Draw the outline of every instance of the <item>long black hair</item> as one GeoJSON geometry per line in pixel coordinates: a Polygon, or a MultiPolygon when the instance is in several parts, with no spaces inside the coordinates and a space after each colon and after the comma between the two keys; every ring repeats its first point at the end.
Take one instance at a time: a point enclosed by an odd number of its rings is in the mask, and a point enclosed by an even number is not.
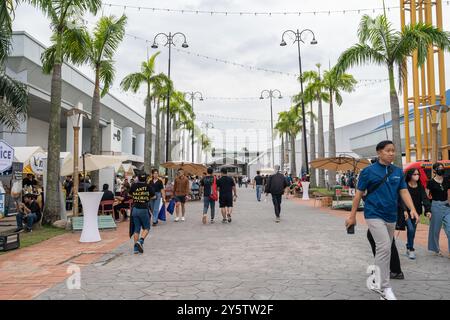
{"type": "MultiPolygon", "coordinates": [[[[417,171],[420,175],[420,173],[419,169],[415,168],[412,168],[407,171],[405,176],[405,180],[407,183],[411,181],[412,179],[413,174],[417,171]]],[[[420,183],[419,181],[418,183],[420,183]]]]}

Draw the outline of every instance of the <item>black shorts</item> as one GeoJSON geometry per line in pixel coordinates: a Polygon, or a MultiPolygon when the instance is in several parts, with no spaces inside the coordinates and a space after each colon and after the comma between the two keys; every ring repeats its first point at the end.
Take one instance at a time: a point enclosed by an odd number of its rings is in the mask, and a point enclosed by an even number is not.
{"type": "Polygon", "coordinates": [[[184,204],[186,201],[186,196],[175,196],[175,200],[176,202],[180,202],[184,204]]]}
{"type": "Polygon", "coordinates": [[[231,196],[228,196],[224,197],[219,197],[219,206],[220,208],[229,207],[233,207],[233,197],[231,196]]]}

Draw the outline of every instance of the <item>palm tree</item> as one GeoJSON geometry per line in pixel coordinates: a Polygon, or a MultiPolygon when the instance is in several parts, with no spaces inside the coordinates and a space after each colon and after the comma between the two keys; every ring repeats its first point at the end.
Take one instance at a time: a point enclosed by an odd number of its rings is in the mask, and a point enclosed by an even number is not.
{"type": "MultiPolygon", "coordinates": [[[[385,14],[372,18],[367,15],[363,16],[360,22],[358,32],[359,43],[354,45],[342,53],[337,63],[336,68],[337,72],[343,72],[352,66],[370,64],[374,64],[386,67],[389,79],[389,85],[390,103],[392,122],[392,131],[393,141],[397,148],[401,151],[400,117],[398,96],[394,76],[394,70],[397,66],[400,75],[399,83],[406,77],[406,63],[407,57],[411,55],[416,51],[418,59],[418,65],[421,66],[425,62],[428,50],[432,46],[445,50],[450,49],[450,34],[428,24],[420,23],[405,26],[402,31],[395,31],[385,14]]],[[[397,151],[396,155],[395,164],[401,167],[402,163],[402,153],[397,151]]]]}
{"type": "MultiPolygon", "coordinates": [[[[189,102],[185,98],[184,92],[176,91],[176,90],[171,94],[170,105],[170,112],[172,128],[171,129],[172,133],[171,137],[172,142],[170,145],[169,155],[171,155],[178,141],[179,141],[177,129],[183,129],[192,130],[194,123],[195,116],[193,112],[192,107],[189,102]],[[176,136],[173,135],[176,134],[176,136]]],[[[169,160],[174,160],[176,159],[169,158],[169,160]]]]}
{"type": "Polygon", "coordinates": [[[287,133],[290,139],[291,147],[291,166],[290,164],[291,173],[295,175],[297,174],[296,165],[296,153],[295,144],[297,135],[301,132],[302,128],[301,120],[302,122],[301,112],[297,113],[300,108],[296,108],[296,106],[292,106],[289,111],[284,111],[279,113],[278,121],[275,126],[276,131],[287,133]]]}
{"type": "Polygon", "coordinates": [[[12,23],[14,15],[15,1],[12,0],[3,1],[0,5],[0,122],[14,131],[18,128],[20,122],[25,120],[28,112],[28,93],[25,85],[20,82],[13,79],[5,73],[4,64],[11,47],[12,23]]]}
{"type": "MultiPolygon", "coordinates": [[[[318,71],[308,71],[303,73],[303,78],[307,85],[305,91],[305,96],[312,95],[316,98],[313,100],[318,102],[318,112],[317,116],[318,122],[318,158],[324,158],[325,156],[324,127],[323,122],[323,109],[322,102],[329,102],[329,96],[324,87],[323,79],[321,77],[320,70],[321,64],[316,64],[318,71]]],[[[325,185],[325,175],[324,170],[320,169],[319,172],[319,187],[324,189],[325,185]]]]}
{"type": "Polygon", "coordinates": [[[147,90],[147,95],[145,101],[146,108],[145,121],[145,128],[144,169],[146,172],[150,172],[152,167],[152,110],[151,106],[152,96],[152,85],[164,80],[166,76],[163,73],[155,74],[155,61],[160,52],[157,52],[146,61],[142,62],[140,72],[130,74],[123,79],[120,86],[126,91],[130,90],[135,93],[138,91],[141,85],[145,85],[147,90]]]}
{"type": "MultiPolygon", "coordinates": [[[[336,157],[335,125],[334,122],[334,102],[335,100],[338,106],[342,105],[343,100],[341,92],[352,92],[357,82],[352,75],[344,73],[338,73],[335,68],[331,69],[332,70],[325,71],[323,80],[324,88],[328,91],[329,105],[329,150],[328,148],[329,157],[336,157]]],[[[334,186],[336,182],[335,175],[337,174],[333,171],[329,171],[328,179],[330,187],[334,186]]]]}
{"type": "Polygon", "coordinates": [[[164,116],[166,108],[164,103],[168,90],[169,85],[173,88],[173,83],[168,77],[164,75],[159,78],[153,85],[153,90],[152,95],[156,100],[156,104],[153,105],[156,109],[156,126],[155,149],[155,168],[159,169],[162,159],[164,145],[160,143],[164,140],[160,138],[165,136],[165,129],[164,116]],[[162,117],[160,116],[162,112],[162,117]]]}
{"type": "Polygon", "coordinates": [[[48,146],[46,198],[43,217],[44,223],[49,224],[57,220],[60,214],[60,129],[62,84],[61,71],[63,62],[68,61],[77,64],[85,62],[85,55],[80,55],[87,46],[85,34],[86,34],[85,28],[77,26],[77,21],[87,12],[91,13],[95,15],[101,6],[101,0],[62,0],[58,1],[48,0],[30,0],[28,1],[43,11],[50,19],[53,32],[51,39],[53,44],[42,54],[43,68],[44,72],[48,73],[52,73],[51,92],[51,100],[49,125],[48,146]]]}
{"type": "MultiPolygon", "coordinates": [[[[113,58],[116,51],[125,34],[125,27],[127,19],[123,14],[119,19],[113,16],[108,16],[101,17],[96,26],[93,35],[87,35],[87,40],[88,46],[84,50],[87,56],[88,61],[95,73],[95,83],[92,104],[91,141],[91,154],[100,154],[100,108],[101,106],[100,101],[108,92],[114,80],[115,75],[115,71],[113,58]],[[102,87],[101,93],[99,88],[102,87]]],[[[92,176],[94,185],[98,185],[98,174],[92,176]]]]}

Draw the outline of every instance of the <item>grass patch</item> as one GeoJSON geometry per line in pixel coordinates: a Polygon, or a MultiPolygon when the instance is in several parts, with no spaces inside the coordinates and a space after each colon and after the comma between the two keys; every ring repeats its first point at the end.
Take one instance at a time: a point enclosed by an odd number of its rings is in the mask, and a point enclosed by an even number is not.
{"type": "MultiPolygon", "coordinates": [[[[62,229],[51,226],[43,226],[39,229],[35,229],[30,233],[26,233],[24,232],[20,233],[20,248],[25,248],[39,243],[52,238],[63,234],[69,231],[62,229]]],[[[0,255],[5,253],[7,252],[0,252],[0,255]]]]}
{"type": "Polygon", "coordinates": [[[335,192],[333,191],[328,190],[325,188],[312,188],[308,190],[311,195],[315,192],[317,192],[326,196],[330,196],[331,197],[335,195],[335,192]]]}
{"type": "Polygon", "coordinates": [[[429,225],[429,219],[424,215],[420,215],[420,221],[419,223],[427,225],[429,225]]]}

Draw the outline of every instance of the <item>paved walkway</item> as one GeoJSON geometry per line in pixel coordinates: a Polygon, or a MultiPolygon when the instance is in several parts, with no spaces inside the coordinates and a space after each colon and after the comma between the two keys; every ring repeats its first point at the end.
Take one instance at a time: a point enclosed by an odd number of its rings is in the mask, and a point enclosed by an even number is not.
{"type": "MultiPolygon", "coordinates": [[[[295,200],[283,201],[282,223],[275,224],[271,201],[257,203],[252,189],[238,189],[239,196],[231,224],[201,225],[200,202],[188,204],[187,222],[171,222],[153,229],[150,237],[146,242],[144,255],[134,256],[130,241],[122,245],[105,257],[81,270],[81,290],[68,290],[64,281],[39,295],[37,299],[379,299],[366,288],[366,268],[373,262],[364,224],[359,224],[355,235],[346,235],[342,218],[311,207],[295,200]]],[[[404,244],[400,239],[398,244],[406,280],[393,280],[392,284],[399,299],[450,299],[450,259],[432,256],[423,248],[417,247],[417,260],[411,261],[404,256],[404,244]]]]}

